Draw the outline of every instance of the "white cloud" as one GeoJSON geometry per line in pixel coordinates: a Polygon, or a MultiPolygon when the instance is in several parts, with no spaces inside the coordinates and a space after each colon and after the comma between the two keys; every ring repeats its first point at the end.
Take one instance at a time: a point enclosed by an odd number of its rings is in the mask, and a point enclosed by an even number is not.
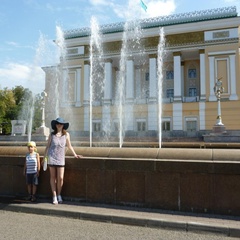
{"type": "Polygon", "coordinates": [[[33,46],[27,45],[20,45],[19,43],[12,41],[7,41],[6,44],[7,45],[11,47],[12,47],[12,49],[13,51],[13,48],[17,48],[22,49],[32,49],[33,51],[34,47],[33,46]]]}
{"type": "Polygon", "coordinates": [[[18,43],[11,41],[6,42],[7,45],[14,46],[15,47],[19,46],[18,43]]]}
{"type": "Polygon", "coordinates": [[[14,62],[6,64],[5,63],[4,67],[0,68],[0,88],[2,89],[6,87],[7,85],[7,88],[13,88],[16,86],[23,86],[24,88],[28,88],[34,93],[40,93],[44,90],[45,76],[43,71],[40,67],[25,65],[27,64],[13,63],[14,62]]]}
{"type": "Polygon", "coordinates": [[[164,16],[172,14],[175,10],[176,9],[176,5],[174,1],[175,0],[159,1],[153,0],[155,1],[149,1],[149,3],[147,5],[147,12],[146,12],[148,17],[151,17],[164,16]]]}
{"type": "Polygon", "coordinates": [[[233,3],[234,4],[239,2],[239,0],[224,0],[224,2],[229,3],[233,3]]]}
{"type": "Polygon", "coordinates": [[[147,7],[147,11],[145,12],[143,8],[142,9],[140,0],[129,0],[127,5],[126,6],[120,5],[115,5],[113,10],[117,15],[119,18],[123,18],[125,20],[133,19],[146,18],[153,17],[170,15],[171,14],[175,11],[176,7],[175,1],[173,0],[143,0],[143,1],[147,7]]]}
{"type": "Polygon", "coordinates": [[[109,5],[109,0],[90,0],[90,3],[95,6],[104,5],[104,6],[109,5]]]}

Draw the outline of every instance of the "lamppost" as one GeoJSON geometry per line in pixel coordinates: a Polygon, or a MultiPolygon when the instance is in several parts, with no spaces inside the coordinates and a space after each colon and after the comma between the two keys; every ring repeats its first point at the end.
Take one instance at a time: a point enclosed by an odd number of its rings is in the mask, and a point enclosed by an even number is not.
{"type": "Polygon", "coordinates": [[[42,102],[42,123],[41,127],[45,127],[45,97],[47,97],[47,93],[44,91],[41,93],[42,99],[43,97],[42,102]]]}
{"type": "Polygon", "coordinates": [[[42,103],[42,122],[40,127],[36,129],[36,132],[35,137],[38,137],[38,141],[40,139],[47,140],[48,137],[50,132],[49,127],[48,129],[45,125],[45,99],[47,95],[47,94],[44,90],[41,94],[42,100],[41,105],[42,103]],[[37,135],[39,136],[36,136],[37,135]]]}
{"type": "Polygon", "coordinates": [[[218,116],[217,117],[215,126],[223,126],[224,124],[222,123],[221,112],[221,105],[220,98],[221,100],[221,95],[224,91],[224,87],[222,85],[222,80],[221,82],[222,77],[220,78],[218,78],[216,84],[215,82],[214,91],[217,98],[218,108],[218,114],[217,112],[218,116]]]}

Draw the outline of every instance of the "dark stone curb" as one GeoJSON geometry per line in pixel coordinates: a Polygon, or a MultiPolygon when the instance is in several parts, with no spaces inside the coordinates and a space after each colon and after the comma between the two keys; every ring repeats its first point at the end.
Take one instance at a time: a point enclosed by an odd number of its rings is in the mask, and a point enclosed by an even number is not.
{"type": "Polygon", "coordinates": [[[218,224],[215,225],[211,224],[204,224],[195,222],[175,221],[163,219],[147,219],[144,217],[117,216],[113,215],[115,214],[93,213],[88,212],[58,209],[49,209],[40,207],[39,209],[36,205],[22,206],[19,204],[10,204],[0,203],[0,210],[36,214],[46,215],[58,217],[74,218],[75,219],[95,221],[112,223],[139,226],[143,227],[158,228],[177,230],[185,231],[190,232],[199,232],[206,233],[219,234],[232,237],[240,238],[240,228],[233,228],[226,226],[221,226],[218,224]]]}

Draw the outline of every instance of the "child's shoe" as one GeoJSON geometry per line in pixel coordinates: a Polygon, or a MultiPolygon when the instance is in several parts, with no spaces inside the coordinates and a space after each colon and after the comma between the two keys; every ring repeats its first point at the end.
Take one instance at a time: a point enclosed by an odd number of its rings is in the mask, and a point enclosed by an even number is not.
{"type": "Polygon", "coordinates": [[[31,200],[31,202],[36,202],[37,198],[36,200],[36,196],[32,195],[31,200]]]}
{"type": "Polygon", "coordinates": [[[26,198],[27,201],[31,201],[32,197],[32,195],[28,195],[26,198]]]}

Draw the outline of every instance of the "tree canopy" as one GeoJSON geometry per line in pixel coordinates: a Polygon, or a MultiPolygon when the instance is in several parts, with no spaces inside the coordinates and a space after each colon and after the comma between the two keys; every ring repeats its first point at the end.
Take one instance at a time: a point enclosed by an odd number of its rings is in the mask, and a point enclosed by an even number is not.
{"type": "Polygon", "coordinates": [[[0,89],[0,127],[2,131],[2,134],[7,135],[11,133],[11,120],[26,120],[28,125],[31,121],[32,123],[31,129],[33,133],[41,124],[42,102],[42,98],[40,94],[34,96],[32,92],[28,89],[21,86],[16,86],[15,88],[9,89],[8,88],[0,89]]]}

